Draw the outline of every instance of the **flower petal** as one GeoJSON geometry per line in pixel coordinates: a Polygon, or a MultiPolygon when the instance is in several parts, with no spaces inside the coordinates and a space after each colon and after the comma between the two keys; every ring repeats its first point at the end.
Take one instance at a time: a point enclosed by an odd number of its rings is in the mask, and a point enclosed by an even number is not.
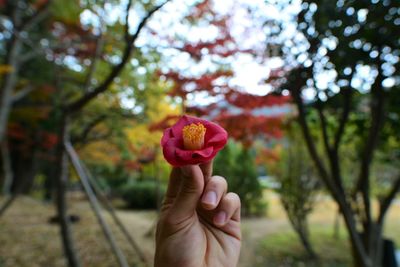
{"type": "Polygon", "coordinates": [[[174,166],[178,166],[180,165],[178,160],[177,159],[176,154],[176,150],[180,143],[179,139],[175,138],[170,138],[163,146],[163,153],[164,157],[170,164],[174,166]]]}
{"type": "Polygon", "coordinates": [[[185,115],[183,115],[178,121],[176,124],[171,127],[172,131],[174,137],[182,137],[182,133],[183,127],[192,123],[195,123],[199,121],[197,120],[196,119],[196,118],[185,115]]]}
{"type": "Polygon", "coordinates": [[[167,128],[166,130],[165,128],[161,141],[161,146],[163,146],[167,143],[170,138],[173,138],[173,134],[171,128],[167,128]]]}
{"type": "Polygon", "coordinates": [[[207,148],[200,150],[185,150],[178,148],[176,148],[176,155],[180,158],[186,160],[196,158],[203,158],[211,156],[213,152],[213,147],[207,147],[207,148]]]}
{"type": "Polygon", "coordinates": [[[213,148],[219,150],[223,148],[227,142],[227,138],[228,136],[226,132],[226,131],[213,135],[208,141],[207,139],[205,145],[206,147],[211,146],[215,147],[213,148]]]}

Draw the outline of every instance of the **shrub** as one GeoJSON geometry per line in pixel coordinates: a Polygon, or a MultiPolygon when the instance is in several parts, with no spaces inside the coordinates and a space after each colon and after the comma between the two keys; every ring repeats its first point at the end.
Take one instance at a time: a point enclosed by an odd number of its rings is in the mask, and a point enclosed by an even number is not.
{"type": "Polygon", "coordinates": [[[227,146],[219,153],[215,160],[214,167],[214,174],[223,176],[227,179],[229,190],[238,194],[241,199],[242,207],[242,216],[261,216],[265,215],[269,204],[263,199],[262,186],[258,180],[255,162],[254,161],[254,156],[251,152],[250,149],[241,147],[230,141],[227,146]]]}
{"type": "Polygon", "coordinates": [[[123,199],[127,204],[128,208],[135,209],[157,209],[158,205],[161,201],[164,195],[166,190],[164,185],[153,180],[147,181],[136,181],[132,183],[125,185],[121,190],[121,195],[123,199]]]}

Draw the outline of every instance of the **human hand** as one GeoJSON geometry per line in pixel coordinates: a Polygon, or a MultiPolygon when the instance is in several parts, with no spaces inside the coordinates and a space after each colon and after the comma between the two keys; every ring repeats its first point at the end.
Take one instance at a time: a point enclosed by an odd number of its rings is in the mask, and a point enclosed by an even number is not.
{"type": "Polygon", "coordinates": [[[166,195],[161,210],[160,218],[157,226],[156,241],[155,267],[233,267],[237,266],[240,252],[241,242],[240,219],[240,199],[236,193],[227,193],[227,182],[222,176],[212,176],[212,162],[199,165],[189,165],[178,168],[176,167],[172,170],[166,195]]]}

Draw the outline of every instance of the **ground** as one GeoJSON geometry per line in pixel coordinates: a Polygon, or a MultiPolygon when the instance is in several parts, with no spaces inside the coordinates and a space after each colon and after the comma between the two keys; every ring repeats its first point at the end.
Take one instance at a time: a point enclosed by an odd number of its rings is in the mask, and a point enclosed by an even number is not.
{"type": "MultiPolygon", "coordinates": [[[[274,194],[268,193],[268,197],[270,202],[268,216],[263,218],[244,218],[243,223],[243,243],[239,266],[243,267],[274,266],[349,266],[351,257],[344,227],[342,222],[338,238],[333,238],[333,228],[335,205],[326,197],[321,197],[315,210],[310,219],[310,224],[312,239],[316,249],[320,256],[320,261],[312,263],[307,262],[302,248],[287,221],[277,198],[274,194]]],[[[58,224],[49,224],[49,218],[54,215],[53,205],[43,203],[28,197],[20,197],[0,220],[0,267],[51,267],[66,266],[62,255],[58,224]]],[[[71,207],[70,212],[80,216],[80,222],[73,225],[73,231],[79,253],[84,266],[94,266],[99,267],[118,266],[104,238],[88,203],[80,194],[70,196],[71,207]]],[[[155,212],[118,210],[118,214],[144,252],[151,263],[154,251],[154,239],[151,234],[157,216],[155,212]]],[[[400,203],[396,202],[388,215],[385,230],[386,236],[395,239],[396,243],[400,245],[400,203]]],[[[122,235],[113,227],[117,240],[132,265],[136,266],[137,258],[135,252],[128,244],[122,235]]],[[[111,218],[107,217],[107,221],[111,222],[111,218]]]]}

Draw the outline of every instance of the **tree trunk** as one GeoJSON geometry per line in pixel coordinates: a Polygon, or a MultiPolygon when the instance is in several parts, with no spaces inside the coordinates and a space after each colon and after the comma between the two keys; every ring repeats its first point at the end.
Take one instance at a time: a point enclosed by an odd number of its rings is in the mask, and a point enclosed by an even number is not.
{"type": "Polygon", "coordinates": [[[362,257],[355,247],[353,242],[351,242],[352,246],[354,262],[354,267],[388,267],[386,266],[382,266],[383,260],[383,255],[382,251],[383,245],[383,239],[381,230],[381,226],[377,225],[378,224],[373,224],[371,228],[369,233],[364,232],[359,234],[363,242],[364,247],[366,248],[367,254],[367,260],[363,259],[362,257]]]}
{"type": "Polygon", "coordinates": [[[340,234],[340,218],[341,212],[340,214],[340,210],[338,207],[337,213],[336,211],[334,222],[333,237],[335,240],[339,240],[340,234]]]}
{"type": "Polygon", "coordinates": [[[11,159],[14,176],[13,182],[11,188],[12,193],[23,194],[29,194],[32,188],[34,182],[34,178],[37,171],[38,157],[38,150],[35,146],[23,153],[17,151],[11,154],[11,159]]]}
{"type": "Polygon", "coordinates": [[[301,229],[298,229],[298,235],[302,244],[306,251],[310,259],[317,259],[317,255],[314,250],[309,240],[309,236],[308,229],[306,229],[306,226],[302,226],[301,229]]]}
{"type": "Polygon", "coordinates": [[[17,58],[19,56],[21,49],[21,41],[17,37],[13,36],[10,42],[6,59],[5,64],[11,67],[11,71],[3,76],[3,82],[1,90],[0,115],[0,142],[3,142],[6,134],[8,120],[12,104],[12,94],[16,84],[17,80],[17,73],[18,69],[17,58]]]}
{"type": "Polygon", "coordinates": [[[57,192],[57,198],[56,196],[58,217],[60,221],[60,234],[61,234],[64,252],[68,262],[68,267],[80,267],[81,265],[79,259],[77,255],[72,236],[70,222],[67,213],[66,191],[68,182],[68,161],[64,146],[64,140],[67,139],[68,133],[68,119],[64,114],[60,120],[59,131],[59,142],[57,146],[56,155],[56,176],[57,182],[56,186],[57,192]]]}
{"type": "Polygon", "coordinates": [[[54,179],[56,176],[56,171],[54,167],[54,166],[49,164],[46,168],[45,178],[44,185],[44,201],[49,202],[53,201],[54,199],[55,183],[54,179]]]}
{"type": "Polygon", "coordinates": [[[4,176],[3,189],[3,195],[7,195],[11,194],[11,188],[13,181],[13,172],[12,168],[10,155],[9,146],[7,139],[5,138],[3,142],[1,142],[1,152],[3,172],[4,176]]]}
{"type": "Polygon", "coordinates": [[[309,233],[307,219],[301,220],[293,218],[290,217],[288,212],[287,212],[289,219],[289,220],[299,239],[307,253],[309,258],[314,260],[318,258],[317,254],[316,253],[313,248],[309,239],[309,233]]]}

